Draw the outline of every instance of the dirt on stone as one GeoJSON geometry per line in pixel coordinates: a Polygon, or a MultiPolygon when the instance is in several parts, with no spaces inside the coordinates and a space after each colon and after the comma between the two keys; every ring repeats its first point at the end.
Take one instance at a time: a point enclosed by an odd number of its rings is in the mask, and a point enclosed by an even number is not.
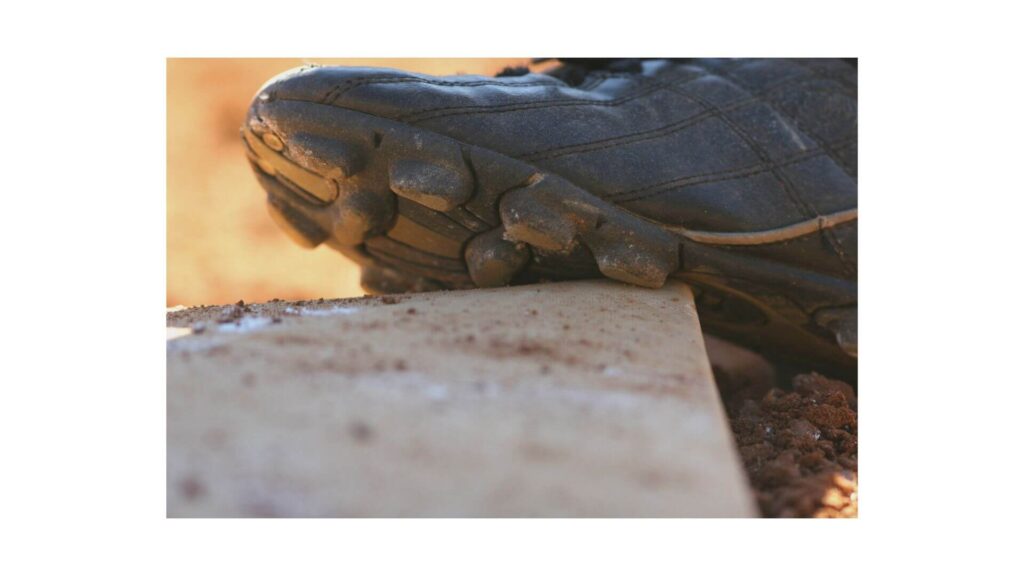
{"type": "Polygon", "coordinates": [[[762,514],[767,517],[856,517],[858,509],[857,440],[857,399],[854,389],[846,383],[813,373],[795,376],[789,389],[731,381],[727,375],[716,374],[738,447],[762,514]]]}

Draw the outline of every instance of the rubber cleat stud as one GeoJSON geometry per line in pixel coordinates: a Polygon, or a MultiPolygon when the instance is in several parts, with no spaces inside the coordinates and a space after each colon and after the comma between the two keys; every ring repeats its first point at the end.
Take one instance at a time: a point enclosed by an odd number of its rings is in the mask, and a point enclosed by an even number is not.
{"type": "Polygon", "coordinates": [[[365,165],[365,157],[357,146],[346,142],[308,134],[298,134],[290,138],[288,145],[288,157],[303,168],[327,178],[339,180],[351,177],[362,169],[365,165]]]}
{"type": "Polygon", "coordinates": [[[267,209],[272,219],[278,226],[290,238],[297,244],[305,248],[312,249],[325,241],[329,234],[309,218],[280,200],[276,200],[273,196],[268,196],[267,203],[267,209]]]}
{"type": "Polygon", "coordinates": [[[453,209],[469,200],[473,192],[473,179],[468,173],[437,164],[408,159],[392,161],[389,170],[390,187],[398,195],[434,210],[445,212],[453,209]]]}
{"type": "Polygon", "coordinates": [[[631,226],[622,226],[612,223],[604,222],[593,230],[587,232],[582,235],[583,242],[593,253],[599,270],[606,277],[644,287],[657,288],[663,286],[668,276],[678,268],[679,254],[678,242],[669,235],[655,231],[637,231],[631,226]]]}
{"type": "Polygon", "coordinates": [[[474,237],[466,246],[465,259],[470,276],[475,284],[481,288],[507,286],[527,264],[531,257],[530,249],[523,243],[506,240],[503,229],[498,228],[474,237]]]}
{"type": "Polygon", "coordinates": [[[532,185],[508,191],[502,196],[499,206],[499,214],[509,239],[529,244],[545,250],[560,251],[571,250],[580,232],[592,228],[598,220],[597,210],[578,198],[576,192],[570,188],[560,192],[546,180],[538,180],[532,185]]]}
{"type": "Polygon", "coordinates": [[[267,142],[276,143],[280,142],[284,149],[284,144],[281,139],[269,132],[264,133],[261,138],[249,130],[243,130],[243,138],[246,145],[248,154],[262,171],[268,175],[288,182],[302,194],[306,195],[313,201],[323,204],[328,204],[336,199],[338,195],[338,184],[332,179],[326,178],[300,165],[271,147],[267,142]]]}
{"type": "Polygon", "coordinates": [[[395,210],[394,197],[387,193],[382,194],[368,189],[355,189],[353,190],[344,190],[335,204],[334,211],[332,233],[335,240],[342,245],[353,246],[364,242],[367,238],[385,233],[394,220],[395,210]]]}

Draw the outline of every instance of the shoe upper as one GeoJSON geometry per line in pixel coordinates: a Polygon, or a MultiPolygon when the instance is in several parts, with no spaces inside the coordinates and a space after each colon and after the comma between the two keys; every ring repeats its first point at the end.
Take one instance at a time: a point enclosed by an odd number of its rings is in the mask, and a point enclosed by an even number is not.
{"type": "MultiPolygon", "coordinates": [[[[330,180],[349,174],[343,140],[346,132],[359,133],[361,148],[379,146],[364,140],[373,131],[346,125],[330,109],[358,112],[361,119],[380,119],[412,130],[416,146],[404,150],[417,157],[420,136],[445,149],[454,141],[560,178],[645,223],[653,223],[680,236],[678,275],[697,289],[702,324],[750,344],[804,351],[828,364],[850,364],[834,344],[855,355],[857,286],[857,67],[839,59],[688,59],[632,61],[626,66],[569,64],[546,74],[435,77],[389,69],[309,66],[275,77],[262,88],[250,114],[251,130],[274,132],[295,143],[283,152],[292,161],[330,180]],[[301,143],[331,140],[331,159],[303,155],[301,143]]],[[[565,255],[534,247],[530,278],[594,276],[593,255],[581,248],[565,255]]],[[[322,226],[291,212],[300,208],[277,203],[290,227],[314,245],[329,236],[322,226]]],[[[417,267],[417,274],[449,283],[441,265],[464,277],[461,249],[453,244],[452,261],[429,256],[430,268],[417,267]]],[[[459,188],[473,176],[431,168],[421,175],[442,190],[459,188]]],[[[418,211],[420,223],[441,232],[452,223],[418,211]]],[[[431,235],[423,227],[413,239],[401,225],[387,234],[416,243],[431,235]]],[[[345,238],[348,219],[334,215],[333,237],[345,238]]],[[[408,246],[380,245],[371,248],[407,251],[408,246]]],[[[306,188],[315,192],[324,182],[313,178],[306,188]]],[[[266,188],[281,186],[258,172],[266,188]]],[[[459,150],[446,149],[438,157],[458,156],[459,150]]],[[[426,256],[408,253],[407,260],[426,256]]]]}
{"type": "MultiPolygon", "coordinates": [[[[856,208],[857,123],[856,68],[838,60],[643,60],[637,72],[590,71],[577,86],[550,75],[534,73],[500,78],[477,76],[434,77],[396,70],[370,68],[306,67],[272,79],[265,91],[273,99],[300,101],[345,108],[401,122],[507,155],[557,174],[596,195],[638,215],[672,226],[711,232],[752,232],[783,227],[825,215],[856,208]]],[[[755,248],[761,256],[797,263],[811,262],[821,272],[846,278],[856,277],[856,225],[833,228],[823,241],[816,236],[755,248]]]]}

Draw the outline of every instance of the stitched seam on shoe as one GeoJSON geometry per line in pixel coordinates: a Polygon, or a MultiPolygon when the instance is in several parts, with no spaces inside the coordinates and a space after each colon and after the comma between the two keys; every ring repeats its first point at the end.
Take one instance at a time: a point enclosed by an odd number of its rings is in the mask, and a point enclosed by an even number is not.
{"type": "MultiPolygon", "coordinates": [[[[774,100],[769,94],[761,94],[761,98],[771,109],[784,117],[795,125],[817,145],[825,150],[837,165],[849,176],[853,177],[853,171],[844,160],[836,155],[833,146],[814,132],[808,129],[792,114],[787,113],[780,105],[778,101],[774,100]]],[[[824,78],[819,71],[793,59],[788,59],[792,63],[809,72],[816,78],[834,81],[830,78],[824,78]]],[[[731,73],[726,73],[726,77],[749,92],[753,93],[752,88],[731,73]]],[[[839,94],[850,97],[846,92],[840,90],[839,94]]]]}
{"type": "MultiPolygon", "coordinates": [[[[397,122],[396,120],[375,113],[337,105],[329,104],[314,100],[310,100],[298,98],[278,98],[278,101],[285,102],[293,102],[339,109],[343,111],[366,116],[379,120],[387,122],[397,122]]],[[[481,145],[462,141],[450,135],[442,133],[427,127],[417,126],[416,128],[437,136],[451,140],[458,143],[471,146],[509,158],[514,158],[507,153],[481,145]]]]}
{"type": "Polygon", "coordinates": [[[442,86],[450,86],[467,87],[491,85],[518,87],[557,86],[565,86],[564,82],[555,79],[517,83],[507,81],[491,80],[467,81],[449,81],[410,77],[364,77],[349,80],[333,85],[318,102],[332,105],[344,94],[354,88],[367,85],[401,83],[413,83],[442,86]]]}
{"type": "MultiPolygon", "coordinates": [[[[803,198],[797,186],[793,185],[771,159],[766,150],[737,122],[727,116],[721,108],[695,95],[679,93],[708,108],[719,111],[718,117],[730,127],[734,133],[745,141],[750,149],[761,158],[762,162],[769,165],[771,173],[782,186],[787,195],[797,208],[803,210],[805,216],[820,216],[817,210],[803,198]]],[[[851,267],[847,257],[839,242],[830,229],[822,229],[821,232],[836,254],[845,270],[851,275],[857,273],[851,267]]],[[[767,105],[771,104],[762,100],[767,105]]]]}
{"type": "MultiPolygon", "coordinates": [[[[757,163],[745,167],[691,175],[671,179],[635,189],[607,195],[602,198],[619,203],[632,202],[647,199],[666,192],[703,184],[743,178],[763,173],[770,170],[770,166],[763,163],[757,163]],[[643,194],[636,197],[628,197],[634,194],[643,194]]],[[[825,152],[821,147],[802,152],[775,162],[775,165],[780,167],[798,163],[823,155],[825,152]]]]}
{"type": "Polygon", "coordinates": [[[637,93],[610,100],[591,100],[580,98],[575,99],[545,100],[530,102],[523,104],[519,102],[503,105],[490,105],[475,107],[465,106],[433,109],[426,111],[399,117],[399,121],[412,123],[423,122],[440,118],[450,118],[454,116],[467,116],[475,114],[487,114],[513,112],[524,110],[533,110],[539,108],[557,108],[569,106],[587,106],[610,107],[620,106],[627,102],[657,91],[666,86],[655,86],[637,93]],[[426,114],[435,111],[447,111],[448,109],[454,112],[443,114],[426,114]]]}
{"type": "MultiPolygon", "coordinates": [[[[401,116],[397,120],[413,123],[447,117],[476,114],[491,113],[502,113],[539,108],[573,106],[586,106],[615,107],[627,102],[638,99],[671,86],[681,79],[676,78],[667,80],[650,82],[643,86],[641,91],[633,94],[606,101],[585,99],[577,99],[549,100],[526,103],[512,103],[497,105],[482,105],[476,106],[466,105],[434,108],[420,110],[401,116]],[[449,110],[453,112],[434,114],[434,112],[444,112],[449,110]]],[[[684,84],[708,75],[703,73],[696,76],[685,79],[684,84]]]]}
{"type": "Polygon", "coordinates": [[[836,73],[817,67],[811,65],[807,59],[803,59],[789,58],[788,61],[811,73],[817,78],[834,82],[843,88],[848,89],[842,93],[856,100],[857,96],[857,85],[848,83],[848,76],[836,72],[836,73]]]}
{"type": "MultiPolygon", "coordinates": [[[[513,157],[525,160],[529,159],[534,155],[549,151],[558,151],[552,157],[563,155],[561,150],[574,148],[602,142],[611,142],[617,139],[631,138],[635,136],[660,131],[663,127],[654,130],[635,133],[627,135],[585,143],[547,149],[513,157]]],[[[297,98],[281,98],[282,101],[291,101],[333,106],[391,121],[396,120],[365,111],[357,110],[343,106],[338,106],[334,103],[340,96],[340,94],[333,98],[332,102],[328,103],[326,97],[318,100],[312,100],[297,98]]],[[[370,82],[415,82],[454,85],[459,83],[444,81],[432,81],[427,79],[411,78],[368,78],[354,79],[347,82],[352,83],[363,81],[370,82]]],[[[801,76],[794,78],[790,78],[765,88],[764,91],[775,90],[810,78],[801,76]]],[[[694,63],[687,64],[705,72],[692,80],[710,75],[715,75],[714,69],[694,63]]],[[[480,81],[477,84],[484,84],[513,85],[501,82],[480,81]]],[[[749,61],[738,61],[734,68],[744,65],[749,61]]],[[[557,80],[558,84],[549,84],[555,86],[564,84],[557,80]]],[[[435,130],[425,129],[434,133],[441,134],[435,130]]],[[[542,156],[537,159],[546,159],[548,156],[542,156]]],[[[525,82],[515,86],[526,86],[525,82]]],[[[348,83],[342,83],[336,86],[343,86],[348,83]]],[[[656,138],[661,135],[657,134],[651,138],[656,138]]],[[[570,154],[576,152],[566,152],[563,154],[570,154]]],[[[446,137],[452,138],[448,135],[440,134],[446,137]]],[[[466,85],[471,83],[462,83],[466,85]]]]}
{"type": "MultiPolygon", "coordinates": [[[[651,131],[646,131],[575,145],[568,147],[552,149],[552,152],[542,154],[538,152],[516,156],[520,160],[532,162],[546,160],[563,156],[596,151],[623,145],[655,139],[675,133],[714,117],[713,113],[705,111],[693,115],[651,131]]],[[[729,104],[728,110],[736,109],[757,102],[755,98],[748,98],[729,104]]]]}
{"type": "MultiPolygon", "coordinates": [[[[797,66],[806,72],[806,76],[795,76],[789,79],[797,78],[806,80],[815,79],[833,81],[842,88],[846,88],[851,91],[840,91],[845,95],[856,99],[856,85],[847,83],[847,76],[841,72],[824,70],[810,65],[806,59],[787,58],[769,59],[770,60],[784,60],[797,66]]],[[[743,67],[756,63],[765,59],[737,59],[733,62],[725,63],[717,67],[703,65],[698,62],[691,62],[690,65],[707,70],[714,74],[735,78],[735,74],[743,67]]]]}
{"type": "MultiPolygon", "coordinates": [[[[319,106],[327,106],[340,109],[390,122],[394,122],[395,120],[366,111],[362,111],[344,107],[326,104],[322,101],[299,98],[278,98],[282,101],[290,101],[319,106]]],[[[800,81],[809,79],[804,77],[800,77],[787,80],[778,84],[767,87],[766,90],[773,90],[784,86],[791,83],[796,83],[800,81]]],[[[478,145],[474,143],[473,147],[504,156],[510,156],[503,152],[478,145]]],[[[461,141],[448,134],[444,134],[423,126],[419,126],[419,128],[443,137],[455,139],[461,141]]],[[[643,134],[647,132],[638,132],[624,136],[617,136],[595,141],[600,142],[612,139],[619,139],[643,134]]],[[[579,145],[574,145],[565,148],[575,148],[584,146],[588,146],[596,142],[584,142],[579,145]]],[[[750,101],[736,101],[733,105],[741,105],[750,104],[750,101]]],[[[531,155],[525,155],[511,158],[524,159],[531,155]]],[[[691,120],[695,117],[690,117],[683,121],[691,120]]],[[[662,131],[665,127],[656,129],[662,131]]],[[[637,191],[622,194],[630,194],[637,191]]],[[[712,172],[705,175],[712,175],[712,172]]],[[[656,184],[651,185],[656,187],[656,184]]],[[[657,137],[658,135],[652,136],[657,137]]]]}
{"type": "MultiPolygon", "coordinates": [[[[850,176],[855,178],[854,170],[851,166],[847,164],[846,160],[836,153],[836,149],[834,143],[826,141],[826,139],[822,138],[815,132],[806,128],[795,115],[788,114],[784,108],[775,101],[770,101],[775,104],[774,108],[781,114],[792,120],[797,127],[828,152],[830,157],[850,176]]],[[[790,60],[802,68],[808,70],[818,78],[833,82],[842,87],[846,85],[839,79],[823,75],[824,71],[810,66],[805,62],[798,60],[792,59],[790,60]]],[[[856,100],[856,87],[854,87],[854,93],[850,94],[842,91],[842,93],[848,97],[856,100]]]]}
{"type": "MultiPolygon", "coordinates": [[[[767,92],[755,94],[764,103],[771,109],[791,121],[814,142],[829,153],[829,158],[849,176],[853,177],[851,171],[840,161],[834,160],[837,156],[831,148],[814,135],[802,129],[791,115],[779,110],[767,92]]],[[[856,272],[833,230],[824,228],[822,235],[833,249],[847,273],[855,276],[856,272]]],[[[809,72],[814,78],[819,79],[825,78],[819,70],[812,68],[794,60],[790,59],[788,61],[809,72]]],[[[750,87],[740,80],[731,72],[725,72],[724,76],[749,92],[751,92],[750,87]]],[[[781,181],[789,194],[787,183],[791,185],[781,172],[775,170],[771,171],[781,181]]],[[[796,194],[796,198],[805,203],[794,186],[793,190],[796,194]]]]}
{"type": "Polygon", "coordinates": [[[701,97],[684,93],[679,90],[679,94],[702,106],[729,127],[735,135],[739,136],[746,144],[749,149],[760,158],[761,162],[769,167],[770,172],[782,187],[784,191],[796,208],[801,211],[805,217],[814,217],[821,216],[801,196],[797,190],[782,176],[767,152],[739,123],[728,117],[725,110],[701,97]]]}
{"type": "MultiPolygon", "coordinates": [[[[847,76],[838,71],[834,72],[810,66],[806,61],[792,58],[781,58],[776,60],[785,60],[801,68],[806,74],[786,78],[781,82],[787,82],[791,80],[806,80],[817,79],[835,82],[841,89],[846,88],[850,90],[841,90],[837,92],[850,97],[856,99],[856,85],[845,82],[847,76]]],[[[703,69],[712,74],[736,80],[735,75],[740,69],[764,59],[738,59],[734,62],[727,63],[717,67],[695,62],[688,63],[692,66],[703,69]]],[[[738,80],[736,84],[742,84],[738,80]]]]}
{"type": "Polygon", "coordinates": [[[457,106],[429,109],[397,117],[399,121],[407,122],[412,124],[435,119],[476,114],[495,113],[502,113],[541,108],[549,108],[571,106],[617,106],[629,101],[640,98],[664,88],[666,86],[654,86],[629,96],[607,101],[580,99],[546,100],[527,103],[511,103],[498,105],[462,106],[457,106]]]}
{"type": "MultiPolygon", "coordinates": [[[[571,154],[582,153],[598,150],[622,144],[628,144],[666,136],[688,127],[693,124],[692,119],[703,120],[712,116],[701,116],[705,113],[700,113],[668,125],[653,129],[587,142],[550,148],[519,155],[515,157],[525,161],[536,161],[549,159],[571,154]]],[[[767,87],[761,91],[765,92],[780,89],[810,79],[810,76],[792,77],[767,87]]],[[[747,98],[739,100],[728,105],[722,110],[730,110],[759,101],[758,95],[752,95],[747,98]]],[[[675,87],[684,86],[686,82],[675,87]]]]}

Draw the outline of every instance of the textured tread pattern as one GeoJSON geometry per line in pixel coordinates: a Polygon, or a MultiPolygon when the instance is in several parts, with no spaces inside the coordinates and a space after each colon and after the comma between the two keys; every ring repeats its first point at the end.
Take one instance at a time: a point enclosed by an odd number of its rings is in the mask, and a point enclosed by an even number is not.
{"type": "MultiPolygon", "coordinates": [[[[465,284],[467,279],[482,287],[508,284],[529,265],[531,247],[547,252],[571,253],[579,242],[587,247],[602,275],[646,287],[660,287],[679,266],[678,238],[657,225],[635,217],[553,174],[538,172],[530,165],[492,152],[455,143],[443,137],[356,112],[339,110],[336,114],[349,117],[351,125],[364,124],[377,136],[361,139],[375,143],[370,149],[360,149],[351,141],[335,146],[323,136],[299,133],[300,149],[293,154],[326,158],[347,150],[360,160],[341,162],[347,167],[364,166],[359,172],[307,160],[304,165],[319,169],[316,176],[338,187],[339,193],[325,205],[305,208],[317,216],[300,218],[300,213],[275,217],[302,245],[315,246],[326,239],[322,230],[328,230],[335,244],[350,246],[362,245],[367,253],[393,267],[404,268],[436,281],[465,284]],[[322,153],[314,147],[318,143],[328,148],[322,153]],[[454,262],[462,263],[461,270],[454,270],[454,262]]],[[[262,146],[253,162],[263,180],[280,179],[280,170],[264,171],[264,166],[288,165],[293,135],[279,128],[274,140],[281,143],[276,151],[262,146]]],[[[270,205],[277,207],[295,205],[303,194],[280,182],[268,188],[270,205]]],[[[255,139],[255,132],[245,131],[246,141],[255,139]]],[[[261,129],[268,135],[273,128],[268,124],[261,129]]],[[[325,183],[313,182],[313,187],[326,188],[325,183]]]]}
{"type": "Polygon", "coordinates": [[[606,277],[646,287],[658,287],[675,274],[703,287],[710,325],[719,313],[724,324],[754,338],[767,333],[762,321],[786,322],[834,340],[846,351],[856,350],[856,71],[827,61],[767,60],[699,60],[662,67],[667,71],[651,78],[634,74],[596,75],[586,91],[544,78],[452,80],[383,75],[352,78],[343,70],[316,77],[307,91],[290,76],[268,85],[255,101],[242,133],[247,152],[267,195],[271,217],[302,247],[326,244],[361,262],[365,288],[377,292],[496,286],[554,278],[606,277]],[[551,122],[586,122],[586,130],[551,130],[551,122]],[[837,320],[816,310],[852,309],[837,320]],[[816,271],[799,269],[807,261],[818,262],[816,271]],[[804,282],[818,283],[805,296],[804,282]],[[465,88],[484,91],[471,98],[465,88]]]}

